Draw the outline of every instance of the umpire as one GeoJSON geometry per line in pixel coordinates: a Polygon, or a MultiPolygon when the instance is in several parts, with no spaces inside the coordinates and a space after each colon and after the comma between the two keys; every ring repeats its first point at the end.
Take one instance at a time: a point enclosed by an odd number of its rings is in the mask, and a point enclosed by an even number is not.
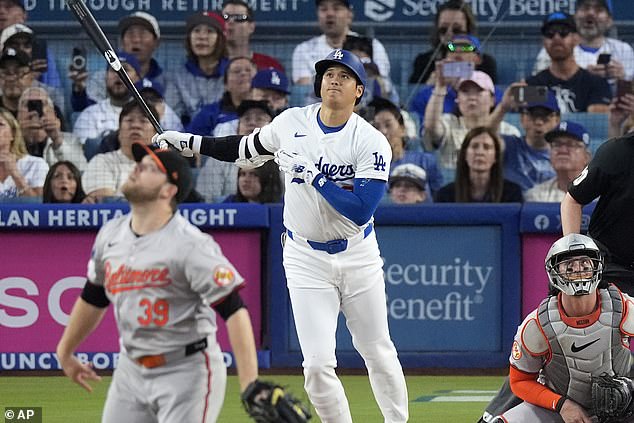
{"type": "Polygon", "coordinates": [[[561,214],[563,234],[579,233],[581,229],[582,207],[600,197],[589,222],[588,234],[597,243],[605,258],[604,280],[613,283],[630,295],[634,295],[634,132],[621,137],[609,140],[602,144],[589,164],[575,180],[569,185],[568,192],[561,204],[561,214]]]}

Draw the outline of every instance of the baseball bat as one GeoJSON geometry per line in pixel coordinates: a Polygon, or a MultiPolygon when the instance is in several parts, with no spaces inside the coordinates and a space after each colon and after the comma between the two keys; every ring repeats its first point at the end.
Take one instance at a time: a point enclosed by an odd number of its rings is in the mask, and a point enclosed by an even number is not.
{"type": "Polygon", "coordinates": [[[117,74],[139,105],[153,126],[156,131],[160,134],[164,132],[158,120],[151,111],[133,83],[108,40],[92,14],[82,0],[66,0],[66,3],[75,16],[78,21],[87,33],[99,51],[105,58],[110,66],[117,74]]]}

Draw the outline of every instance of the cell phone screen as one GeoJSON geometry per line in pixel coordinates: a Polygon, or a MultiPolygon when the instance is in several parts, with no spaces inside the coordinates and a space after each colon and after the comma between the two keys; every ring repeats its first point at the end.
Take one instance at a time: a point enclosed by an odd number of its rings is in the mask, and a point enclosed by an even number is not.
{"type": "Polygon", "coordinates": [[[41,117],[43,116],[43,105],[42,100],[28,100],[27,103],[27,110],[31,112],[32,111],[38,112],[37,113],[40,118],[41,117]]]}
{"type": "Polygon", "coordinates": [[[474,68],[474,64],[470,62],[445,62],[442,67],[442,73],[443,77],[450,78],[455,78],[464,79],[468,78],[472,75],[474,68]]]}
{"type": "Polygon", "coordinates": [[[597,59],[597,64],[606,65],[610,62],[611,58],[611,54],[603,53],[599,55],[597,59]]]}

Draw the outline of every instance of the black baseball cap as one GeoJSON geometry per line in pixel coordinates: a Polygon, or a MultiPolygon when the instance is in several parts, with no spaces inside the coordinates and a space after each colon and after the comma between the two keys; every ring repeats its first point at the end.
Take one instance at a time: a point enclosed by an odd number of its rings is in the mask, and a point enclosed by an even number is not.
{"type": "Polygon", "coordinates": [[[271,118],[275,118],[275,114],[270,108],[267,101],[261,100],[243,100],[240,104],[237,109],[237,113],[239,117],[243,116],[246,112],[252,109],[259,109],[263,111],[268,114],[271,118]]]}
{"type": "Polygon", "coordinates": [[[572,31],[570,32],[577,32],[576,24],[573,16],[563,12],[555,12],[548,15],[544,20],[542,25],[541,30],[542,35],[544,35],[547,29],[554,25],[566,27],[572,31]]]}
{"type": "Polygon", "coordinates": [[[17,62],[19,66],[26,67],[30,67],[31,61],[28,55],[22,51],[11,48],[6,48],[0,57],[0,67],[3,67],[5,63],[9,61],[13,61],[17,62]]]}
{"type": "Polygon", "coordinates": [[[139,162],[147,155],[151,156],[160,170],[165,173],[169,182],[177,186],[178,190],[175,198],[178,204],[188,197],[193,187],[193,180],[189,163],[178,153],[172,150],[157,148],[159,147],[151,146],[138,142],[132,144],[132,151],[135,162],[139,162]]]}

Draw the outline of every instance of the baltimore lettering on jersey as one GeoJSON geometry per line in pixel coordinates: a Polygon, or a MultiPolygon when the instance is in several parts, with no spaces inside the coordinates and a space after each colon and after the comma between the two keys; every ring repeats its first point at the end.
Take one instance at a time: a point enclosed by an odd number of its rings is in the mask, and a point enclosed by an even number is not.
{"type": "Polygon", "coordinates": [[[122,264],[113,272],[111,266],[110,261],[106,261],[104,270],[105,276],[105,288],[112,294],[120,292],[150,288],[157,288],[166,286],[171,284],[172,280],[169,276],[169,268],[133,269],[122,264]]]}
{"type": "MultiPolygon", "coordinates": [[[[129,211],[128,203],[108,203],[97,205],[69,204],[7,204],[0,204],[0,229],[17,228],[98,228],[108,221],[121,216],[129,211]]],[[[259,204],[202,204],[184,204],[179,207],[179,212],[194,225],[205,228],[213,227],[265,228],[269,226],[269,215],[267,207],[259,204]]]]}

